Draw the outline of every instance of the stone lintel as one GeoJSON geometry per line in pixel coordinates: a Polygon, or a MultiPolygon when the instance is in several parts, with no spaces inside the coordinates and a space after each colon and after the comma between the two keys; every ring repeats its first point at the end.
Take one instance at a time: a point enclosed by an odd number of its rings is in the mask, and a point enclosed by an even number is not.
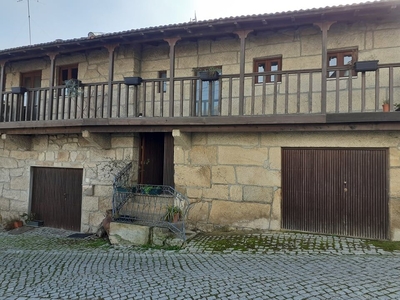
{"type": "Polygon", "coordinates": [[[191,148],[191,133],[183,132],[182,132],[178,129],[174,129],[172,132],[173,138],[174,136],[175,144],[176,146],[180,146],[185,150],[190,150],[191,148]]]}
{"type": "Polygon", "coordinates": [[[92,133],[86,130],[83,130],[82,133],[82,137],[84,138],[92,144],[102,149],[110,149],[111,147],[111,138],[110,134],[106,133],[92,133]]]}
{"type": "Polygon", "coordinates": [[[6,143],[8,142],[19,149],[24,150],[31,150],[32,146],[32,136],[24,135],[15,135],[5,134],[1,134],[1,139],[6,141],[6,143]]]}

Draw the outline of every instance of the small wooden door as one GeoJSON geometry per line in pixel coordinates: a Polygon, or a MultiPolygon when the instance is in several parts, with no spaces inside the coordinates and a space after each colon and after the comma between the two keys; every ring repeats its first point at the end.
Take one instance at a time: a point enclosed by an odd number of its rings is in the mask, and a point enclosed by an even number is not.
{"type": "Polygon", "coordinates": [[[173,171],[174,169],[173,160],[174,146],[172,134],[170,133],[142,133],[141,138],[141,147],[139,171],[139,183],[143,184],[166,185],[174,187],[173,171]]]}
{"type": "MultiPolygon", "coordinates": [[[[29,120],[37,120],[39,113],[38,109],[39,103],[39,91],[31,91],[23,94],[23,113],[24,119],[29,120]]],[[[21,85],[26,88],[30,89],[39,88],[41,87],[41,83],[42,71],[35,71],[33,72],[21,73],[21,85]]]]}
{"type": "Polygon", "coordinates": [[[37,217],[43,220],[45,226],[76,231],[80,231],[81,217],[82,191],[82,178],[83,173],[82,169],[56,168],[32,167],[32,189],[31,212],[35,213],[37,217]]]}

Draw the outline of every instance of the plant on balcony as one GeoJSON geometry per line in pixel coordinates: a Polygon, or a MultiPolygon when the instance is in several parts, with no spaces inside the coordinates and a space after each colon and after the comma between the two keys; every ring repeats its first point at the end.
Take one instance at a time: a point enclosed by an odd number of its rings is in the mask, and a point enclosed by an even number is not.
{"type": "Polygon", "coordinates": [[[177,223],[179,220],[182,214],[182,211],[180,207],[170,205],[172,206],[167,206],[167,210],[164,216],[164,220],[171,223],[177,223]]]}
{"type": "Polygon", "coordinates": [[[389,112],[390,110],[390,103],[389,99],[385,99],[387,100],[384,100],[382,106],[383,112],[389,112]]]}
{"type": "Polygon", "coordinates": [[[201,81],[215,81],[219,79],[219,75],[218,68],[212,67],[208,67],[210,68],[193,69],[196,71],[198,71],[198,75],[201,81]]]}
{"type": "Polygon", "coordinates": [[[63,82],[65,83],[66,91],[66,95],[69,96],[74,97],[78,96],[82,94],[81,85],[81,81],[76,79],[70,79],[63,82]]]}

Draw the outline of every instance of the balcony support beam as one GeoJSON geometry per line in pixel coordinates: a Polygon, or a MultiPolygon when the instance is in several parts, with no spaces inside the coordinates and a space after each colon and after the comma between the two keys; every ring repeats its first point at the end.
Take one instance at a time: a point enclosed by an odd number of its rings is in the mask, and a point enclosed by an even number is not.
{"type": "Polygon", "coordinates": [[[53,107],[54,93],[53,93],[55,77],[55,61],[56,55],[59,53],[48,53],[47,55],[49,56],[51,64],[50,67],[49,89],[49,93],[48,112],[48,119],[50,120],[54,119],[52,117],[53,111],[53,107]]]}
{"type": "Polygon", "coordinates": [[[115,48],[119,45],[117,44],[111,44],[105,46],[107,49],[109,53],[109,60],[108,81],[108,97],[107,112],[107,116],[108,118],[112,116],[112,108],[113,88],[112,83],[114,79],[114,65],[115,57],[114,52],[115,54],[115,48]]]}
{"type": "Polygon", "coordinates": [[[327,67],[328,63],[327,50],[327,41],[328,31],[333,24],[337,22],[335,21],[325,21],[327,22],[315,23],[314,25],[318,26],[322,32],[322,64],[321,85],[321,113],[326,113],[327,88],[327,67]]]}
{"type": "Polygon", "coordinates": [[[5,133],[1,134],[1,139],[5,141],[5,142],[9,142],[12,146],[18,148],[18,149],[27,151],[31,150],[32,146],[32,136],[24,135],[16,135],[4,134],[5,133]]]}
{"type": "Polygon", "coordinates": [[[170,67],[169,86],[169,116],[172,117],[174,116],[174,87],[175,67],[175,48],[176,42],[180,40],[180,37],[176,37],[172,38],[164,39],[169,44],[170,50],[169,57],[170,55],[170,67]]]}
{"type": "Polygon", "coordinates": [[[99,134],[101,133],[94,133],[90,132],[87,130],[83,130],[82,133],[82,137],[84,138],[90,143],[98,148],[102,149],[106,149],[106,150],[111,148],[111,138],[110,134],[105,133],[99,134]]]}
{"type": "Polygon", "coordinates": [[[233,33],[237,34],[240,39],[240,68],[239,99],[239,116],[243,115],[244,97],[244,83],[245,75],[244,77],[245,71],[245,44],[247,35],[251,32],[253,31],[251,30],[240,30],[233,33]]]}
{"type": "Polygon", "coordinates": [[[190,132],[181,132],[181,130],[177,129],[173,129],[172,132],[172,137],[173,135],[175,145],[178,146],[182,147],[183,150],[190,150],[192,145],[191,134],[190,132]]]}

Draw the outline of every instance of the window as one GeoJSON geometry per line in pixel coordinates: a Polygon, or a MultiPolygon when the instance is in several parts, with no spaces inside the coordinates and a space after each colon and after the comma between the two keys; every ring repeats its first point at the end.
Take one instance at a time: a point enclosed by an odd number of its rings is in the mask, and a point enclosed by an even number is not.
{"type": "MultiPolygon", "coordinates": [[[[167,83],[166,81],[162,81],[162,83],[160,80],[158,87],[158,93],[161,93],[161,91],[165,93],[167,89],[167,83]]],[[[159,71],[158,74],[158,78],[164,79],[167,78],[167,71],[163,70],[164,71],[159,71]]]]}
{"type": "MultiPolygon", "coordinates": [[[[254,62],[253,73],[258,73],[280,71],[282,70],[282,58],[281,56],[279,57],[271,57],[260,59],[255,59],[254,62]]],[[[282,81],[281,80],[281,75],[258,75],[260,76],[256,76],[256,83],[263,83],[264,81],[268,83],[277,81],[278,82],[282,81]]]]}
{"type": "MultiPolygon", "coordinates": [[[[196,115],[199,115],[199,107],[201,107],[201,115],[204,116],[210,115],[214,116],[219,114],[218,107],[219,109],[219,98],[220,86],[219,88],[220,82],[218,81],[202,81],[199,79],[196,84],[196,115]],[[211,91],[211,101],[209,101],[210,93],[211,91]],[[201,91],[201,101],[200,98],[200,89],[201,91]],[[211,102],[211,108],[209,103],[209,102],[211,102]]],[[[200,68],[196,69],[195,76],[199,76],[199,72],[212,70],[218,72],[221,76],[222,72],[222,66],[214,66],[212,67],[200,68]]]]}
{"type": "Polygon", "coordinates": [[[78,65],[76,64],[72,65],[64,66],[59,67],[58,85],[64,85],[66,80],[73,79],[78,79],[78,65]]]}
{"type": "MultiPolygon", "coordinates": [[[[343,67],[353,65],[354,62],[357,61],[357,49],[350,49],[350,50],[328,51],[328,68],[331,67],[343,67]]],[[[349,70],[340,70],[339,77],[348,77],[349,75],[349,70]]],[[[331,78],[335,78],[336,76],[336,71],[333,70],[328,72],[328,77],[331,78]]],[[[352,74],[352,75],[356,76],[356,73],[353,69],[352,74]]]]}

